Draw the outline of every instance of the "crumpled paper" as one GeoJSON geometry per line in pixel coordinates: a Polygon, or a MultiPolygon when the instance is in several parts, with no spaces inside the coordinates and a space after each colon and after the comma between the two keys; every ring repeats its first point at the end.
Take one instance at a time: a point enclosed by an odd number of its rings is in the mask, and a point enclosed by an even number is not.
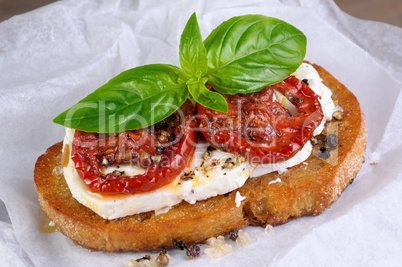
{"type": "Polygon", "coordinates": [[[219,259],[211,259],[202,251],[201,257],[189,261],[181,250],[168,251],[172,255],[171,266],[286,266],[290,265],[339,266],[397,266],[402,259],[402,196],[401,165],[402,152],[401,129],[402,99],[401,95],[402,67],[402,29],[387,24],[359,20],[345,14],[331,1],[278,0],[264,1],[255,0],[159,1],[60,1],[0,23],[0,122],[2,135],[0,139],[0,254],[4,266],[124,266],[124,261],[142,257],[145,253],[114,253],[92,252],[78,246],[60,233],[45,234],[39,231],[41,221],[39,205],[33,183],[33,171],[37,157],[50,146],[64,138],[64,128],[51,122],[54,117],[122,71],[140,65],[155,63],[179,64],[178,51],[180,35],[188,18],[196,11],[204,38],[221,22],[235,15],[257,13],[282,19],[301,29],[308,38],[307,60],[323,66],[342,82],[358,97],[366,116],[368,127],[368,142],[366,162],[354,182],[331,207],[318,217],[304,217],[274,228],[274,233],[268,234],[260,227],[248,227],[244,229],[251,236],[252,244],[239,248],[232,242],[234,252],[219,259]]]}

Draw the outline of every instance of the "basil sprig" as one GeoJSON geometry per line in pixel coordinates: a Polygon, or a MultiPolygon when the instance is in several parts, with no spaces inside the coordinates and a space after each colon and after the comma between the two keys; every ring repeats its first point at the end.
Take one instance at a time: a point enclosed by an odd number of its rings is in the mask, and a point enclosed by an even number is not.
{"type": "Polygon", "coordinates": [[[203,42],[195,12],[190,18],[185,27],[180,40],[179,55],[181,68],[166,64],[154,64],[137,67],[123,72],[56,117],[53,121],[67,127],[88,132],[111,133],[140,129],[158,122],[168,117],[180,107],[190,95],[197,102],[209,108],[223,112],[228,112],[228,105],[224,97],[220,94],[231,94],[256,92],[267,86],[282,81],[297,69],[303,61],[306,51],[306,38],[301,31],[281,20],[260,15],[246,15],[232,18],[218,26],[203,42]],[[207,82],[211,84],[216,91],[211,91],[205,87],[207,82]]]}
{"type": "Polygon", "coordinates": [[[206,107],[223,112],[228,112],[228,105],[224,97],[219,93],[208,90],[205,86],[208,79],[205,76],[208,71],[207,52],[202,41],[202,39],[195,12],[190,18],[185,27],[181,37],[179,50],[180,64],[184,73],[188,79],[187,82],[188,90],[195,101],[206,107]]]}

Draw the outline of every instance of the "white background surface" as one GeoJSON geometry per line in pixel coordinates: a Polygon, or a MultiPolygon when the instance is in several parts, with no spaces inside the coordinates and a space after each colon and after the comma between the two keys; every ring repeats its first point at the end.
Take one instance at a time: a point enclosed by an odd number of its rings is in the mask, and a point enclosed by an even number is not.
{"type": "Polygon", "coordinates": [[[368,125],[368,145],[366,162],[355,181],[332,207],[317,217],[305,217],[274,228],[274,234],[265,234],[262,228],[249,227],[244,230],[252,236],[252,245],[238,248],[233,242],[234,253],[214,261],[203,253],[200,258],[189,262],[182,251],[171,251],[171,266],[251,266],[400,266],[402,246],[402,143],[401,139],[402,85],[402,29],[381,23],[356,20],[340,11],[331,1],[318,0],[226,1],[169,1],[164,4],[156,1],[61,1],[0,23],[0,167],[0,266],[123,266],[124,260],[142,257],[145,253],[115,253],[91,252],[75,245],[60,233],[44,234],[40,232],[39,205],[33,183],[33,170],[37,157],[50,146],[63,138],[65,129],[51,122],[54,117],[122,71],[140,65],[155,63],[168,63],[178,65],[178,50],[181,31],[190,15],[196,11],[204,39],[221,22],[235,15],[257,13],[282,19],[301,29],[308,38],[307,60],[322,65],[350,89],[358,98],[365,113],[368,125]]]}

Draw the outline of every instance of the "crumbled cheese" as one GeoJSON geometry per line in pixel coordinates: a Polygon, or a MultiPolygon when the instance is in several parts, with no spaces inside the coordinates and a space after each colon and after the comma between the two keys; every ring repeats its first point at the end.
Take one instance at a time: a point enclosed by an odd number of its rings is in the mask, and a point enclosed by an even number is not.
{"type": "Polygon", "coordinates": [[[63,174],[63,170],[62,166],[56,166],[52,171],[52,175],[57,176],[61,175],[63,174]]]}
{"type": "Polygon", "coordinates": [[[335,105],[334,112],[336,111],[340,111],[343,112],[344,111],[342,107],[338,105],[336,107],[335,105]]]}
{"type": "Polygon", "coordinates": [[[280,181],[282,180],[278,177],[277,179],[269,182],[269,184],[278,183],[282,182],[280,181]]]}
{"type": "Polygon", "coordinates": [[[205,253],[211,257],[212,258],[219,258],[226,254],[228,254],[232,253],[232,246],[228,244],[225,244],[223,236],[219,236],[216,238],[212,237],[207,240],[206,243],[209,247],[205,249],[205,253]]]}
{"type": "Polygon", "coordinates": [[[238,236],[236,240],[236,244],[239,246],[243,246],[251,244],[251,238],[248,233],[240,229],[238,232],[238,236]]]}
{"type": "Polygon", "coordinates": [[[268,224],[267,224],[264,230],[265,233],[269,234],[273,234],[274,230],[272,225],[268,224]]]}
{"type": "Polygon", "coordinates": [[[280,168],[277,170],[279,175],[280,174],[281,174],[287,171],[287,168],[280,168]]]}
{"type": "Polygon", "coordinates": [[[155,216],[159,216],[157,215],[162,214],[169,212],[168,211],[172,208],[168,206],[168,207],[163,208],[155,210],[155,216]]]}
{"type": "Polygon", "coordinates": [[[236,194],[235,201],[236,207],[240,207],[242,201],[246,199],[246,197],[245,196],[241,196],[239,191],[237,191],[236,194]]]}
{"type": "Polygon", "coordinates": [[[51,227],[55,227],[55,223],[53,221],[49,221],[49,226],[51,227]]]}

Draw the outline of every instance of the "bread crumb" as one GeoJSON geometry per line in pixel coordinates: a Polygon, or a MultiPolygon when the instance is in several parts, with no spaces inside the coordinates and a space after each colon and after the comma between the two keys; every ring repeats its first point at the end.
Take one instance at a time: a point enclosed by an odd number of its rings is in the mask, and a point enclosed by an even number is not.
{"type": "Polygon", "coordinates": [[[242,201],[246,199],[246,197],[245,196],[241,196],[239,191],[237,191],[236,194],[235,201],[236,207],[240,207],[242,201]]]}
{"type": "Polygon", "coordinates": [[[269,224],[267,224],[264,230],[265,233],[269,234],[273,234],[274,232],[273,226],[269,224]]]}
{"type": "Polygon", "coordinates": [[[205,249],[205,253],[211,257],[212,258],[219,258],[226,254],[228,254],[232,253],[232,246],[228,244],[225,244],[223,236],[218,236],[217,238],[213,237],[205,241],[208,246],[209,247],[205,249]]]}
{"type": "Polygon", "coordinates": [[[278,177],[277,179],[269,182],[269,184],[278,183],[282,182],[280,178],[278,177]]]}

